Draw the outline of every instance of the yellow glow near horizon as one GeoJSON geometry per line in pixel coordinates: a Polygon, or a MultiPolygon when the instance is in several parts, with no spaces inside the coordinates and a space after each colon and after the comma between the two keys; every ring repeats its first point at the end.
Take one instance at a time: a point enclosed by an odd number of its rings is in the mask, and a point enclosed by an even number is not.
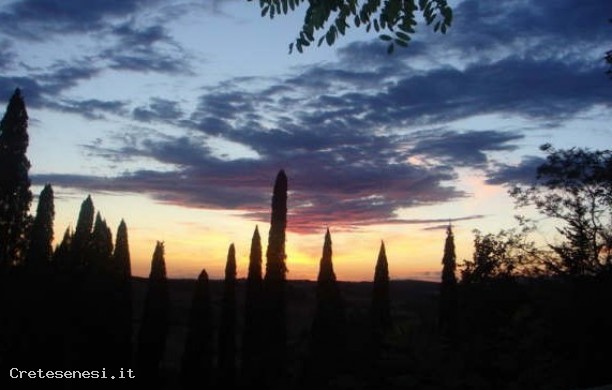
{"type": "MultiPolygon", "coordinates": [[[[152,255],[156,241],[164,241],[168,276],[172,278],[195,278],[204,267],[212,279],[223,279],[228,246],[234,242],[236,249],[238,278],[243,278],[247,275],[251,240],[256,225],[261,235],[264,267],[269,224],[247,219],[238,211],[196,209],[160,203],[144,195],[93,194],[94,207],[106,220],[114,235],[121,218],[127,222],[133,275],[148,277],[152,255]]],[[[372,225],[345,231],[331,226],[334,268],[338,279],[349,281],[372,281],[381,240],[385,243],[391,279],[439,280],[445,238],[444,223],[408,223],[401,224],[372,225]]],[[[512,204],[502,188],[485,184],[482,177],[474,176],[463,181],[464,190],[474,195],[453,203],[420,207],[398,211],[398,219],[451,219],[462,215],[483,214],[485,218],[454,222],[453,226],[458,264],[471,257],[473,241],[472,230],[477,227],[486,232],[496,232],[495,227],[512,222],[512,204]]],[[[286,247],[287,257],[288,279],[303,279],[316,280],[325,231],[307,234],[292,232],[289,216],[286,247]]],[[[56,190],[55,244],[59,242],[67,225],[74,228],[82,200],[86,197],[62,189],[56,190]]]]}

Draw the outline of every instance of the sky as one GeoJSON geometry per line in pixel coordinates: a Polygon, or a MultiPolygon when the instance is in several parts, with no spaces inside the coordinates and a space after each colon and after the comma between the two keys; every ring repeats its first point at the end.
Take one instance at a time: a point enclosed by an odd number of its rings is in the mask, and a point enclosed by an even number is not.
{"type": "MultiPolygon", "coordinates": [[[[515,226],[514,214],[531,212],[515,209],[507,190],[513,185],[530,183],[544,157],[538,146],[548,142],[557,148],[609,149],[612,145],[612,82],[605,73],[604,53],[612,48],[612,2],[603,0],[562,0],[452,1],[454,20],[445,36],[420,23],[409,47],[388,55],[383,40],[354,27],[332,47],[323,46],[289,54],[288,47],[299,32],[303,10],[271,20],[260,16],[259,3],[240,0],[1,0],[0,5],[0,97],[7,102],[16,87],[21,88],[28,109],[32,190],[37,195],[45,183],[52,183],[55,195],[55,237],[57,242],[68,227],[74,228],[81,203],[89,193],[97,210],[115,232],[122,218],[127,222],[134,276],[147,276],[156,240],[165,242],[168,276],[175,278],[195,278],[204,267],[212,278],[221,278],[230,243],[235,243],[239,277],[245,277],[252,233],[257,225],[265,248],[269,227],[271,194],[276,173],[284,168],[289,180],[287,259],[288,279],[316,279],[325,230],[331,229],[336,276],[341,280],[371,280],[381,240],[385,242],[391,279],[439,280],[447,224],[453,225],[458,262],[472,257],[474,229],[492,233],[515,226]]],[[[554,241],[554,221],[539,218],[538,238],[543,244],[554,241]]]]}

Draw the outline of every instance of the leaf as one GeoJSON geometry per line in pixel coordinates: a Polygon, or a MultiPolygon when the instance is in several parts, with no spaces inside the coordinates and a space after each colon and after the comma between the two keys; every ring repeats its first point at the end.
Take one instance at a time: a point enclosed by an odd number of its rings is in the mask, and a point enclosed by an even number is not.
{"type": "Polygon", "coordinates": [[[333,30],[332,32],[331,28],[326,34],[326,41],[329,46],[332,46],[335,40],[335,35],[333,30]]]}
{"type": "Polygon", "coordinates": [[[400,39],[406,41],[410,40],[410,38],[408,34],[401,32],[396,32],[396,36],[400,39]]]}
{"type": "Polygon", "coordinates": [[[381,36],[380,34],[380,39],[382,39],[384,41],[391,41],[393,38],[390,36],[386,34],[382,34],[381,36]]]}
{"type": "Polygon", "coordinates": [[[394,44],[392,43],[390,43],[387,49],[387,53],[390,54],[392,54],[394,50],[394,44]]]}
{"type": "Polygon", "coordinates": [[[399,45],[403,47],[407,47],[408,46],[408,42],[398,39],[394,39],[394,42],[399,45]]]}
{"type": "Polygon", "coordinates": [[[267,14],[269,10],[269,6],[264,6],[266,7],[263,7],[261,11],[261,16],[263,17],[267,15],[265,14],[267,14]]]}

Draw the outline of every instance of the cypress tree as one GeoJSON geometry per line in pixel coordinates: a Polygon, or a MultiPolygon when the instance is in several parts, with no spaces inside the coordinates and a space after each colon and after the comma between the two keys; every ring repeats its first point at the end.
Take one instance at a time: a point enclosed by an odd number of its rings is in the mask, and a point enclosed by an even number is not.
{"type": "Polygon", "coordinates": [[[72,263],[70,259],[72,242],[73,235],[69,227],[65,231],[62,239],[60,243],[56,247],[53,253],[52,258],[52,263],[55,268],[60,270],[65,269],[72,263]]]}
{"type": "Polygon", "coordinates": [[[73,235],[71,249],[71,261],[73,262],[70,266],[70,271],[76,271],[83,268],[87,261],[87,249],[91,239],[93,225],[94,223],[94,206],[90,195],[88,195],[86,199],[82,202],[74,234],[73,235]]]}
{"type": "Polygon", "coordinates": [[[262,304],[261,299],[263,278],[262,280],[262,250],[260,234],[257,225],[252,238],[250,252],[248,273],[246,283],[246,291],[244,313],[244,330],[242,340],[242,376],[244,384],[256,388],[260,387],[262,344],[261,340],[262,334],[262,304]]]}
{"type": "Polygon", "coordinates": [[[380,359],[384,348],[384,338],[391,326],[391,319],[389,289],[389,274],[385,246],[383,241],[381,244],[375,269],[372,293],[372,298],[370,312],[370,327],[369,338],[367,341],[366,355],[364,361],[368,363],[364,368],[364,372],[372,386],[383,388],[387,387],[386,379],[387,375],[383,371],[380,359]]]}
{"type": "Polygon", "coordinates": [[[389,295],[389,274],[385,246],[382,241],[375,269],[373,285],[371,311],[371,315],[372,331],[375,343],[378,344],[381,342],[385,332],[390,328],[391,324],[390,298],[389,295]]]}
{"type": "Polygon", "coordinates": [[[114,316],[114,335],[117,352],[118,362],[120,367],[126,367],[130,364],[131,354],[132,316],[132,296],[131,273],[131,262],[129,248],[127,228],[125,221],[122,219],[117,230],[116,241],[111,265],[113,290],[111,293],[113,298],[114,316]]]}
{"type": "Polygon", "coordinates": [[[116,324],[118,309],[115,295],[117,291],[111,272],[111,257],[113,248],[112,235],[105,221],[98,211],[89,241],[85,248],[85,266],[83,274],[79,278],[82,284],[81,315],[83,333],[85,341],[80,343],[82,345],[81,360],[82,365],[97,366],[106,364],[111,368],[115,368],[114,364],[117,363],[116,324]]]}
{"type": "Polygon", "coordinates": [[[305,368],[305,383],[318,388],[325,387],[342,368],[341,363],[345,345],[345,310],[344,305],[334,271],[332,260],[332,243],[329,229],[327,229],[325,236],[316,288],[317,304],[311,331],[310,349],[305,368]]]}
{"type": "Polygon", "coordinates": [[[456,261],[454,238],[451,226],[449,223],[446,237],[442,262],[443,267],[440,288],[439,325],[442,337],[451,343],[456,341],[458,307],[457,294],[456,261]]]}
{"type": "Polygon", "coordinates": [[[26,233],[31,222],[28,214],[32,197],[30,189],[30,180],[28,175],[30,163],[26,155],[29,142],[29,137],[27,132],[28,122],[28,117],[25,104],[20,89],[16,88],[9,102],[5,114],[0,122],[0,270],[12,265],[22,264],[26,255],[27,243],[26,233]]]}
{"type": "Polygon", "coordinates": [[[144,382],[154,386],[159,385],[160,373],[160,366],[165,353],[169,316],[170,304],[163,243],[158,241],[154,251],[145,299],[142,318],[139,331],[136,358],[136,377],[144,382]]]}
{"type": "Polygon", "coordinates": [[[184,389],[207,389],[211,382],[214,350],[213,347],[213,317],[209,283],[207,271],[203,269],[197,279],[192,299],[188,327],[188,331],[181,363],[181,378],[184,389]]]}
{"type": "Polygon", "coordinates": [[[264,332],[265,342],[264,350],[265,354],[264,370],[266,374],[266,388],[275,389],[284,387],[286,371],[286,300],[285,296],[287,268],[285,262],[286,257],[285,250],[285,233],[287,221],[287,177],[284,170],[280,170],[275,181],[272,199],[271,221],[266,256],[266,272],[264,280],[265,318],[264,332]]]}
{"type": "Polygon", "coordinates": [[[30,244],[26,263],[29,268],[38,270],[45,269],[50,264],[53,251],[52,244],[54,232],[53,231],[53,220],[55,215],[53,191],[50,184],[46,184],[39,197],[36,216],[33,223],[30,235],[30,244]]]}
{"type": "Polygon", "coordinates": [[[118,227],[117,232],[114,253],[112,258],[114,275],[121,280],[131,282],[131,263],[128,240],[127,226],[124,220],[122,219],[118,227]]]}
{"type": "Polygon", "coordinates": [[[235,249],[234,244],[231,244],[228,251],[225,273],[223,299],[222,304],[221,321],[219,330],[218,363],[218,368],[220,379],[219,385],[223,388],[228,389],[233,388],[235,383],[236,359],[236,266],[235,249]]]}
{"type": "Polygon", "coordinates": [[[86,249],[87,257],[87,267],[92,268],[92,271],[98,273],[104,273],[107,277],[110,272],[112,267],[112,262],[111,257],[113,252],[112,233],[105,220],[101,216],[100,212],[97,211],[95,221],[89,242],[86,249]]]}

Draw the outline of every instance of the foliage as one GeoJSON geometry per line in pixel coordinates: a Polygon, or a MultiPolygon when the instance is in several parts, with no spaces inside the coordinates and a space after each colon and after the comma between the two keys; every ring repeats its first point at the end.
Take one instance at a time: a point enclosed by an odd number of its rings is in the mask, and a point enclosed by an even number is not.
{"type": "Polygon", "coordinates": [[[72,239],[70,260],[73,262],[69,267],[73,271],[83,268],[87,262],[87,248],[90,242],[94,221],[95,212],[93,202],[89,194],[86,199],[82,202],[77,221],[76,227],[72,239]]]}
{"type": "Polygon", "coordinates": [[[548,270],[557,274],[574,275],[592,275],[607,270],[612,270],[612,150],[592,150],[580,148],[562,149],[557,150],[548,143],[540,147],[547,155],[546,162],[538,168],[536,183],[530,186],[517,186],[510,191],[518,206],[534,206],[542,215],[561,221],[563,226],[556,228],[562,239],[561,243],[549,244],[556,255],[546,262],[548,270]]]}
{"type": "Polygon", "coordinates": [[[218,367],[220,379],[220,385],[224,388],[232,389],[235,383],[236,359],[236,257],[234,244],[231,244],[228,251],[225,274],[221,314],[221,321],[219,330],[218,363],[218,367]]]}
{"type": "Polygon", "coordinates": [[[440,333],[449,341],[454,342],[456,338],[457,318],[457,294],[456,261],[456,255],[455,251],[454,236],[450,224],[448,225],[442,261],[443,268],[440,289],[439,319],[440,333]]]}
{"type": "Polygon", "coordinates": [[[332,259],[332,243],[329,229],[326,230],[316,289],[317,303],[311,330],[309,354],[304,372],[305,381],[320,388],[326,385],[343,370],[342,359],[345,347],[346,322],[344,305],[334,271],[332,259]]]}
{"type": "Polygon", "coordinates": [[[53,239],[53,222],[55,214],[53,194],[53,190],[50,184],[46,184],[41,192],[38,203],[36,216],[33,223],[30,235],[30,241],[28,254],[26,263],[29,267],[38,268],[49,266],[53,251],[52,243],[53,239]]]}
{"type": "Polygon", "coordinates": [[[280,170],[276,178],[273,191],[271,210],[271,219],[266,257],[266,272],[263,285],[264,303],[264,326],[263,336],[265,340],[264,355],[265,387],[273,389],[285,387],[283,383],[286,377],[287,330],[286,326],[286,272],[285,233],[287,221],[287,194],[288,186],[287,177],[284,170],[280,170]]]}
{"type": "Polygon", "coordinates": [[[261,239],[257,225],[252,237],[249,260],[249,265],[246,283],[246,293],[244,309],[244,328],[242,340],[242,376],[245,382],[251,384],[255,388],[261,374],[261,358],[263,345],[261,340],[262,330],[262,285],[263,281],[262,276],[262,252],[261,239]]]}
{"type": "Polygon", "coordinates": [[[138,342],[136,354],[136,375],[148,382],[155,383],[160,379],[160,364],[165,353],[169,321],[170,302],[164,254],[164,243],[157,241],[153,255],[141,323],[138,336],[138,342]]]}
{"type": "Polygon", "coordinates": [[[442,276],[441,280],[443,285],[455,285],[457,282],[455,271],[456,273],[456,257],[455,250],[454,237],[450,223],[447,229],[447,236],[445,241],[444,252],[442,262],[443,267],[442,272],[442,276]]]}
{"type": "MultiPolygon", "coordinates": [[[[389,43],[388,52],[391,53],[396,45],[404,47],[408,45],[417,24],[417,17],[420,12],[427,25],[433,25],[434,31],[445,33],[451,25],[453,17],[452,9],[445,0],[324,0],[309,0],[302,27],[296,40],[288,46],[291,53],[294,47],[299,52],[316,41],[318,46],[326,42],[329,46],[333,45],[340,36],[345,34],[351,25],[357,28],[363,27],[368,32],[373,29],[376,33],[380,33],[380,39],[389,43]],[[326,31],[319,38],[314,35],[320,30],[326,31]]],[[[285,14],[295,11],[306,0],[259,0],[262,17],[269,16],[272,20],[276,15],[285,14]]]]}
{"type": "Polygon", "coordinates": [[[381,244],[375,268],[375,272],[373,284],[372,296],[371,317],[373,332],[377,334],[382,334],[390,328],[391,324],[390,298],[389,295],[389,275],[388,264],[384,242],[381,242],[381,244]]]}
{"type": "Polygon", "coordinates": [[[124,367],[130,362],[131,356],[131,349],[132,321],[133,311],[132,302],[131,263],[127,230],[127,226],[123,218],[118,226],[114,251],[111,260],[111,275],[112,279],[110,295],[111,301],[111,307],[114,314],[113,322],[110,324],[113,329],[117,351],[116,352],[118,363],[124,367]]]}
{"type": "Polygon", "coordinates": [[[27,249],[27,240],[26,233],[32,220],[28,214],[32,196],[30,189],[30,180],[28,174],[30,163],[26,156],[29,140],[27,129],[28,125],[28,116],[25,104],[20,89],[16,89],[10,100],[5,113],[0,123],[0,269],[4,267],[23,263],[27,249]]]}
{"type": "Polygon", "coordinates": [[[510,278],[518,276],[536,275],[542,272],[541,265],[547,262],[549,258],[547,252],[538,248],[534,242],[529,240],[529,234],[536,228],[527,221],[521,220],[523,224],[520,230],[514,228],[503,230],[495,234],[490,233],[484,234],[478,230],[475,231],[473,260],[464,260],[461,272],[461,281],[465,284],[491,281],[501,278],[510,278]]]}
{"type": "Polygon", "coordinates": [[[209,280],[207,272],[203,269],[197,279],[191,302],[191,307],[189,315],[186,341],[181,363],[181,377],[184,389],[192,389],[207,388],[211,382],[213,359],[213,321],[212,306],[210,294],[209,280]]]}
{"type": "Polygon", "coordinates": [[[288,186],[287,181],[287,177],[283,169],[278,174],[275,181],[272,200],[272,209],[267,251],[266,254],[266,271],[265,280],[284,280],[287,270],[285,262],[286,257],[285,250],[285,233],[287,222],[287,192],[288,186]]]}

